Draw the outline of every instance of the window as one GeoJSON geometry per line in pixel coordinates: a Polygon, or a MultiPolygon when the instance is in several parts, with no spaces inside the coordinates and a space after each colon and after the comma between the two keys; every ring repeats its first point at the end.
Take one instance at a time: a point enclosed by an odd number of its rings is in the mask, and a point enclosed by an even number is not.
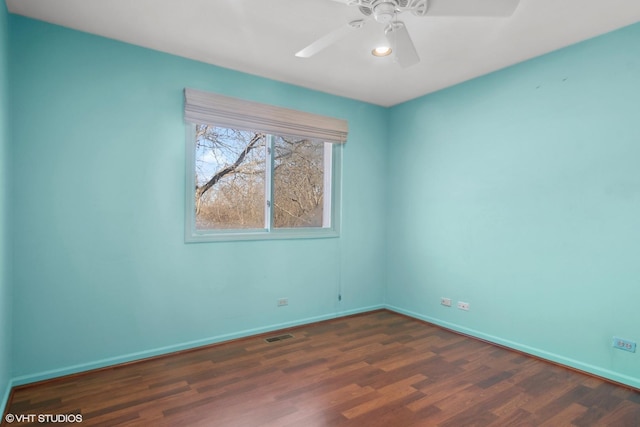
{"type": "Polygon", "coordinates": [[[339,228],[339,204],[341,144],[346,138],[346,122],[324,117],[186,89],[185,94],[185,117],[188,123],[187,150],[187,208],[185,238],[187,242],[224,240],[328,237],[338,236],[339,228]]]}

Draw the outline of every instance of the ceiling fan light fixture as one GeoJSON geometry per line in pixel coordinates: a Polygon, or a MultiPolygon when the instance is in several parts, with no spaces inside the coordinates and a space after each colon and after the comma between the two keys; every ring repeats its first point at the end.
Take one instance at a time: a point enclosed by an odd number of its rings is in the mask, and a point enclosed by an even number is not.
{"type": "Polygon", "coordinates": [[[378,46],[371,51],[372,55],[378,57],[384,57],[389,55],[392,53],[392,49],[388,46],[378,46]]]}

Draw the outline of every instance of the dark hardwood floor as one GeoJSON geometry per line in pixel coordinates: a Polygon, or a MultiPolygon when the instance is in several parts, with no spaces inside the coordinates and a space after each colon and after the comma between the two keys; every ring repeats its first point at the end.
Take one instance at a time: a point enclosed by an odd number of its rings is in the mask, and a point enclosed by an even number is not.
{"type": "MultiPolygon", "coordinates": [[[[82,422],[68,425],[97,426],[374,426],[397,427],[422,426],[640,426],[640,393],[636,391],[451,332],[387,311],[379,311],[284,331],[295,337],[268,343],[260,336],[51,381],[14,390],[7,412],[14,415],[61,414],[82,414],[82,422]]],[[[11,425],[42,425],[35,418],[33,423],[14,421],[11,425]]]]}

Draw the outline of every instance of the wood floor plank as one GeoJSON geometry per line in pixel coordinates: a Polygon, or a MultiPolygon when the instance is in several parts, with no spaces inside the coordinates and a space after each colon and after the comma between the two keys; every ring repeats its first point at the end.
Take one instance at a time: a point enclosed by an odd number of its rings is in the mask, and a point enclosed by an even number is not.
{"type": "MultiPolygon", "coordinates": [[[[7,406],[7,413],[18,415],[41,414],[81,414],[84,426],[243,426],[296,427],[333,426],[337,427],[504,426],[590,426],[640,427],[640,392],[455,333],[391,312],[382,310],[277,332],[272,335],[292,334],[293,338],[267,343],[263,335],[17,388],[7,406]]],[[[34,422],[19,425],[41,425],[34,422]]]]}
{"type": "Polygon", "coordinates": [[[568,425],[566,426],[572,425],[574,420],[575,420],[587,410],[587,408],[583,406],[576,403],[572,403],[568,406],[563,406],[561,410],[555,415],[543,422],[539,422],[539,427],[554,427],[568,425]]]}
{"type": "Polygon", "coordinates": [[[412,386],[425,378],[423,375],[415,375],[408,378],[404,378],[398,381],[393,382],[378,389],[378,397],[372,399],[365,403],[359,405],[343,412],[344,416],[350,419],[357,417],[367,412],[371,411],[407,396],[418,393],[418,390],[412,386]]]}

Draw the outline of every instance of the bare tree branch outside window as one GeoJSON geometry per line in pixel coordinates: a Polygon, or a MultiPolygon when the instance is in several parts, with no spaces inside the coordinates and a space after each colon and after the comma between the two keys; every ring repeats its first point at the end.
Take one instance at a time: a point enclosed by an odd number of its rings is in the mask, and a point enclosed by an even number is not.
{"type": "MultiPolygon", "coordinates": [[[[265,195],[266,178],[267,158],[268,137],[264,133],[221,128],[207,125],[196,125],[196,147],[195,208],[197,229],[264,229],[265,208],[266,204],[265,195]]],[[[273,140],[273,168],[272,172],[273,210],[273,228],[321,227],[323,214],[324,152],[324,143],[306,139],[275,136],[273,140]]]]}

